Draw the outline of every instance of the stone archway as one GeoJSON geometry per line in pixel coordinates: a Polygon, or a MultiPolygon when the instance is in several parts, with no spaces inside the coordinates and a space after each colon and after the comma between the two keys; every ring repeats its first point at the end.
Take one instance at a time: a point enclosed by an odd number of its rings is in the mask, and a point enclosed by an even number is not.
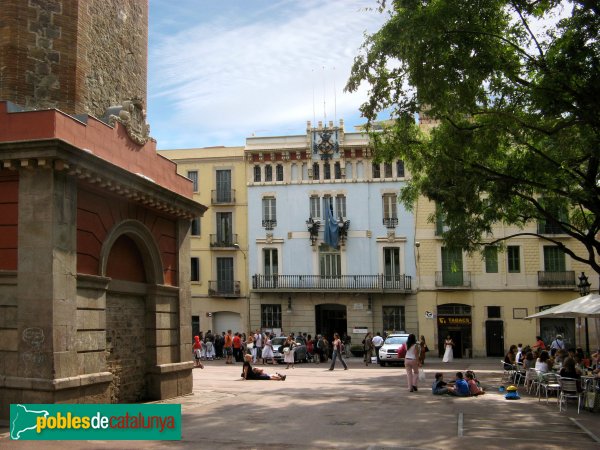
{"type": "Polygon", "coordinates": [[[128,219],[112,229],[103,245],[101,253],[101,275],[112,278],[106,296],[106,368],[114,375],[110,387],[110,398],[112,403],[126,403],[142,401],[148,398],[147,373],[150,361],[154,360],[148,345],[147,327],[152,313],[147,306],[148,287],[163,283],[163,273],[159,250],[150,231],[140,222],[128,219]]]}

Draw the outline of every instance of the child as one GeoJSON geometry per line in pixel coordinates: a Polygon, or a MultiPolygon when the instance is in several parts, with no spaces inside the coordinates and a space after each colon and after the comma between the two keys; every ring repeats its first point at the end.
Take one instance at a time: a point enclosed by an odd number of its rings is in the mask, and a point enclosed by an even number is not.
{"type": "Polygon", "coordinates": [[[195,361],[195,367],[199,367],[203,369],[204,367],[200,360],[201,358],[202,347],[202,343],[200,340],[199,336],[194,336],[193,353],[194,353],[195,361]]]}
{"type": "Polygon", "coordinates": [[[475,379],[474,374],[471,370],[466,372],[467,382],[469,389],[470,395],[474,396],[481,395],[485,394],[484,390],[479,387],[475,379]]]}
{"type": "Polygon", "coordinates": [[[435,380],[432,385],[432,391],[433,395],[442,395],[454,392],[453,388],[448,386],[446,382],[443,379],[443,373],[439,372],[435,374],[435,380]]]}
{"type": "Polygon", "coordinates": [[[468,383],[464,380],[464,377],[462,372],[457,372],[456,374],[455,385],[454,389],[452,393],[457,396],[469,396],[470,390],[469,392],[469,387],[468,383]]]}

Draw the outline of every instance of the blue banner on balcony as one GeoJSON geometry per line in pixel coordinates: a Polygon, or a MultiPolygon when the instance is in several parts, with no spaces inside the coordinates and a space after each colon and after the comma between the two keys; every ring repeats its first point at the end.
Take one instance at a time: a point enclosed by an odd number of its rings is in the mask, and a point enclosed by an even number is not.
{"type": "Polygon", "coordinates": [[[334,217],[333,213],[333,209],[332,205],[329,206],[325,221],[324,239],[325,243],[334,248],[338,248],[339,233],[339,229],[338,224],[334,217]]]}

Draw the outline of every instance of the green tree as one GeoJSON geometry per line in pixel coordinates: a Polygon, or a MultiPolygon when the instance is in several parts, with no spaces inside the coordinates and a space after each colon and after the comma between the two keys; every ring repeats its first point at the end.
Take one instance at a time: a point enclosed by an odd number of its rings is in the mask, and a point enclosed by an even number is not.
{"type": "MultiPolygon", "coordinates": [[[[600,274],[598,259],[600,244],[596,239],[600,226],[599,158],[600,106],[600,61],[598,3],[592,1],[517,0],[379,0],[380,9],[390,17],[380,30],[366,38],[353,66],[346,90],[355,91],[364,82],[369,85],[369,95],[361,110],[374,143],[376,157],[382,160],[403,158],[413,177],[399,197],[409,209],[421,194],[434,201],[448,228],[444,235],[447,244],[474,251],[480,248],[483,238],[492,240],[492,224],[501,223],[523,226],[531,221],[543,222],[582,243],[586,251],[576,253],[551,234],[534,234],[553,243],[574,259],[588,264],[600,274]],[[383,111],[393,119],[376,132],[374,125],[383,111]],[[417,115],[429,118],[436,125],[426,130],[416,124],[417,115]]],[[[502,239],[529,234],[522,232],[502,239]]]]}

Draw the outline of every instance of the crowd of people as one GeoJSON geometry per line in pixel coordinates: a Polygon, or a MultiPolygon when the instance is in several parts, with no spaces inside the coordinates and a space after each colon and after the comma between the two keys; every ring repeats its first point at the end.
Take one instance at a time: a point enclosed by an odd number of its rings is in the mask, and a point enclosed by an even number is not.
{"type": "MultiPolygon", "coordinates": [[[[233,332],[229,330],[216,334],[209,330],[205,333],[201,332],[194,337],[193,350],[196,367],[203,367],[202,361],[225,360],[225,364],[233,364],[237,362],[244,362],[246,353],[251,355],[253,364],[259,363],[266,364],[275,364],[274,352],[272,340],[277,336],[273,333],[258,330],[248,333],[233,332]]],[[[307,359],[316,363],[327,363],[334,358],[338,359],[344,364],[342,357],[350,356],[351,338],[346,334],[340,336],[336,334],[332,337],[332,343],[325,335],[317,334],[314,338],[308,333],[291,333],[287,335],[281,333],[278,337],[285,337],[286,340],[282,347],[284,351],[283,362],[287,364],[287,368],[294,368],[294,349],[299,345],[306,345],[307,359]]],[[[377,353],[383,342],[383,338],[377,332],[377,338],[373,340],[374,349],[377,353]]]]}
{"type": "Polygon", "coordinates": [[[562,335],[558,334],[548,347],[540,336],[536,336],[536,343],[532,346],[515,345],[511,345],[504,359],[505,370],[509,370],[516,374],[520,373],[524,375],[526,384],[533,381],[527,377],[528,369],[534,369],[541,376],[546,373],[556,373],[562,377],[577,379],[578,390],[582,389],[580,381],[581,376],[587,373],[600,374],[600,350],[590,355],[586,354],[581,347],[568,348],[562,335]]]}

